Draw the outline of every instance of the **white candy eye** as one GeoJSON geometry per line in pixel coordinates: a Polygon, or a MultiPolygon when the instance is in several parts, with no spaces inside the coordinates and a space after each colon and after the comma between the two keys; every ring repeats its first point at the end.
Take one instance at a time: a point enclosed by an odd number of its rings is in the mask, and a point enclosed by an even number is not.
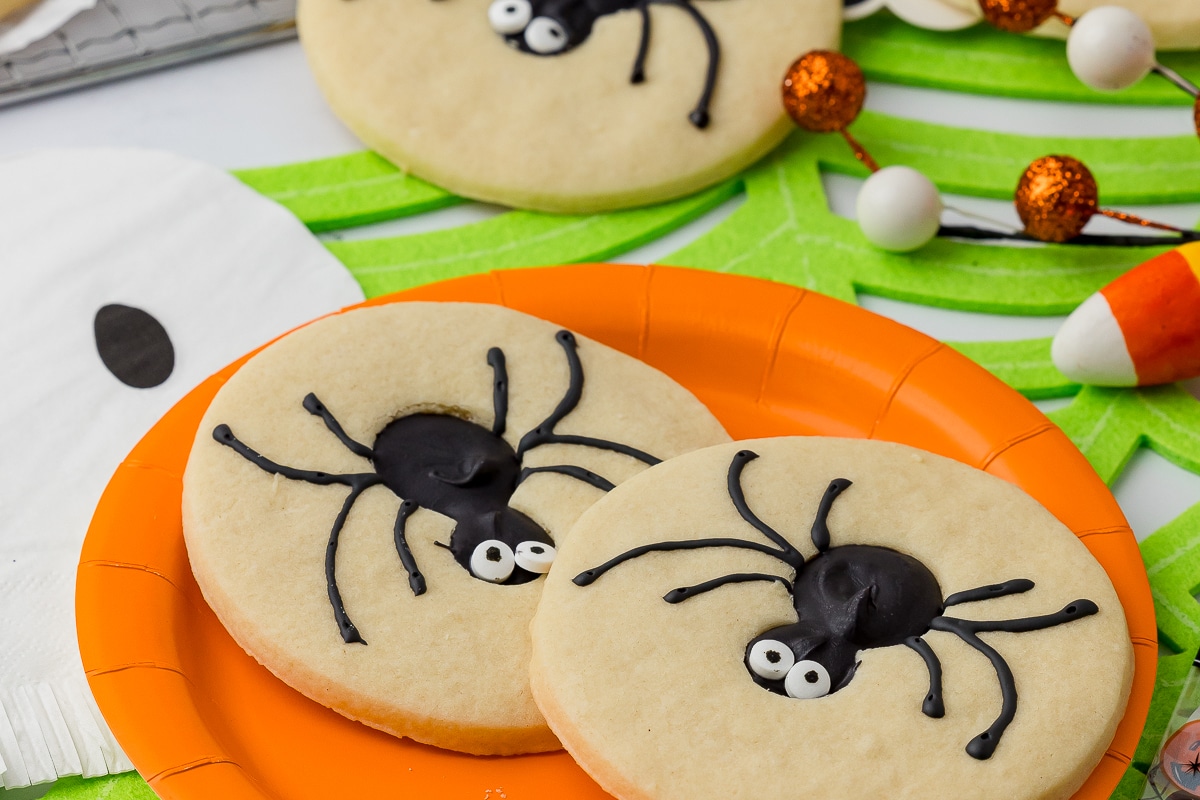
{"type": "Polygon", "coordinates": [[[785,690],[790,697],[801,699],[813,699],[825,696],[829,693],[831,686],[831,680],[827,669],[822,665],[814,661],[804,660],[795,663],[788,672],[784,684],[785,690]]]}
{"type": "Polygon", "coordinates": [[[537,541],[526,541],[518,544],[515,550],[515,559],[516,565],[530,572],[544,574],[548,572],[556,556],[556,551],[553,546],[537,541]]]}
{"type": "Polygon", "coordinates": [[[474,549],[470,561],[470,570],[474,576],[484,580],[496,583],[501,583],[509,578],[514,570],[515,562],[513,551],[506,543],[494,539],[482,542],[474,549]]]}
{"type": "Polygon", "coordinates": [[[748,663],[752,671],[760,677],[770,680],[776,680],[784,678],[795,663],[794,654],[788,646],[778,641],[766,639],[756,642],[749,652],[748,663]]]}
{"type": "Polygon", "coordinates": [[[560,23],[548,17],[535,17],[526,27],[524,35],[525,41],[529,48],[536,53],[546,55],[560,52],[567,46],[568,40],[567,34],[560,23]]]}
{"type": "Polygon", "coordinates": [[[488,19],[491,26],[496,33],[503,34],[513,34],[521,32],[529,22],[532,16],[532,8],[529,0],[493,0],[488,9],[488,19]]]}

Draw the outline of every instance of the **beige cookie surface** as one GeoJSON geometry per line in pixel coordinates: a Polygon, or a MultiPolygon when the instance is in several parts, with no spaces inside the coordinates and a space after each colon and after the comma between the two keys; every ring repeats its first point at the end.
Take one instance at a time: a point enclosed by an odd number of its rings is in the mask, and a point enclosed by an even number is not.
{"type": "Polygon", "coordinates": [[[24,8],[33,4],[37,0],[0,0],[0,20],[18,10],[24,8]]]}
{"type": "MultiPolygon", "coordinates": [[[[1190,0],[1059,0],[1058,11],[1076,18],[1094,8],[1114,5],[1123,7],[1135,12],[1145,21],[1152,31],[1158,50],[1183,50],[1200,48],[1200,4],[1190,0]]],[[[1070,30],[1058,20],[1053,20],[1040,27],[1037,33],[1064,39],[1070,30]]]]}
{"type": "Polygon", "coordinates": [[[655,467],[618,488],[583,516],[560,552],[533,624],[532,684],[537,701],[564,745],[601,786],[623,800],[703,800],[729,797],[1050,798],[1069,798],[1105,753],[1126,705],[1134,666],[1123,609],[1104,571],[1072,533],[1020,489],[982,472],[931,454],[888,443],[808,437],[755,440],[709,448],[655,467]],[[929,630],[922,637],[941,664],[944,716],[935,719],[922,711],[932,678],[923,656],[904,644],[862,648],[848,682],[811,700],[769,691],[752,678],[745,659],[752,639],[798,623],[792,595],[821,597],[830,611],[801,617],[810,630],[844,631],[806,640],[813,649],[783,655],[796,658],[796,693],[821,694],[822,661],[853,620],[857,636],[897,610],[894,599],[912,591],[894,595],[882,570],[866,583],[840,559],[864,560],[864,545],[888,548],[916,559],[933,575],[943,601],[962,591],[1023,579],[1008,595],[952,604],[929,614],[962,620],[1012,620],[1066,612],[1070,621],[1022,632],[986,630],[977,634],[984,648],[994,648],[1015,679],[1016,710],[989,759],[969,756],[966,746],[1002,714],[1002,692],[997,670],[981,650],[950,630],[929,630]],[[827,503],[829,545],[819,556],[811,532],[830,482],[843,477],[853,482],[827,503]],[[636,547],[722,538],[725,545],[646,551],[605,570],[600,566],[636,547]],[[787,540],[804,560],[798,577],[764,527],[787,540]],[[665,602],[664,594],[690,586],[687,599],[665,602]],[[733,486],[744,492],[746,515],[735,507],[733,486]],[[706,590],[705,583],[729,576],[741,578],[706,590]],[[595,581],[578,585],[571,579],[590,570],[595,581]],[[1088,617],[1086,599],[1099,609],[1088,617]]]}
{"type": "Polygon", "coordinates": [[[200,426],[185,474],[183,516],[189,558],[204,596],[237,642],[287,684],[345,715],[391,733],[466,752],[505,753],[558,749],[528,690],[529,624],[545,580],[503,586],[478,579],[444,546],[475,548],[466,535],[506,539],[515,508],[559,545],[578,516],[605,492],[592,482],[555,471],[534,471],[512,493],[508,503],[482,497],[519,469],[570,466],[618,483],[647,467],[635,456],[577,443],[532,444],[518,457],[514,453],[525,434],[548,422],[553,434],[614,441],[663,458],[728,439],[720,425],[690,393],[646,364],[592,341],[563,335],[550,323],[500,307],[454,303],[398,303],[331,316],[294,332],[254,357],[221,388],[200,426]],[[470,428],[474,439],[509,453],[500,458],[442,435],[389,438],[381,432],[402,430],[420,414],[470,428]],[[327,580],[327,548],[335,558],[333,577],[346,618],[362,641],[342,634],[327,580]],[[427,507],[404,506],[393,485],[437,508],[447,497],[467,503],[452,518],[427,507]],[[425,590],[417,595],[400,554],[397,530],[401,529],[425,590]],[[572,351],[583,383],[577,404],[554,422],[550,416],[571,404],[572,351]],[[414,477],[380,479],[397,461],[416,465],[414,477]],[[505,421],[502,439],[492,434],[498,418],[505,421]],[[228,425],[228,439],[213,438],[220,425],[228,425]]]}
{"type": "MultiPolygon", "coordinates": [[[[313,73],[334,111],[365,143],[398,165],[457,194],[508,205],[563,212],[583,212],[646,204],[681,196],[732,175],[768,152],[794,127],[784,116],[779,87],[789,65],[809,49],[837,47],[840,34],[841,0],[695,0],[690,4],[649,3],[650,30],[643,83],[630,80],[641,37],[642,17],[633,7],[598,17],[585,40],[560,55],[540,56],[509,46],[489,21],[490,0],[302,0],[297,14],[301,37],[313,73]],[[701,30],[689,7],[710,24],[720,50],[707,128],[699,130],[688,119],[702,94],[710,56],[701,30]]],[[[515,0],[534,20],[563,17],[549,8],[555,0],[515,0]]],[[[576,20],[587,4],[580,0],[556,3],[576,20]]]]}

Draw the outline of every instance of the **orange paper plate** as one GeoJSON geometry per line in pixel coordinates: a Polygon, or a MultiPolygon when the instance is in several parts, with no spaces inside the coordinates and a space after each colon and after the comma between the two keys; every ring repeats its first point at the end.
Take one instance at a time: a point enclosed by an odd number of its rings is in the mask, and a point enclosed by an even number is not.
{"type": "MultiPolygon", "coordinates": [[[[1025,488],[1077,534],[1105,567],[1125,607],[1137,659],[1133,693],[1111,748],[1076,797],[1105,800],[1123,775],[1139,738],[1153,688],[1157,647],[1152,602],[1137,543],[1112,495],[1070,441],[1026,400],[964,357],[916,331],[822,295],[767,281],[673,268],[589,265],[499,272],[431,285],[371,301],[462,300],[502,304],[552,321],[650,362],[687,386],[709,405],[735,438],[790,434],[820,434],[887,439],[925,448],[986,470],[1025,488]]],[[[90,685],[109,724],[137,768],[164,800],[436,797],[457,800],[599,800],[607,796],[563,753],[506,758],[471,757],[392,738],[318,706],[281,683],[234,644],[205,603],[189,569],[180,523],[181,477],[197,424],[215,392],[239,365],[235,363],[209,379],[173,408],[142,440],[112,478],[89,529],[78,573],[77,606],[80,646],[90,685]]]]}

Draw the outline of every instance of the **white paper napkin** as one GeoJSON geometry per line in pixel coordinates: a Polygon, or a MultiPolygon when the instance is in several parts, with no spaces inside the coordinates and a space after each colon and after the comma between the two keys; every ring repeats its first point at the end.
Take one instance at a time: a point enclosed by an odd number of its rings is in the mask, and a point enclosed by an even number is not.
{"type": "Polygon", "coordinates": [[[29,45],[50,35],[77,14],[94,7],[98,0],[43,0],[28,8],[15,13],[0,23],[0,56],[20,51],[29,45]]]}
{"type": "Polygon", "coordinates": [[[130,150],[47,151],[0,162],[0,769],[4,788],[14,788],[74,774],[92,776],[132,769],[102,720],[84,680],[74,629],[74,575],[87,523],[108,479],[133,445],[179,398],[214,371],[270,338],[314,317],[362,299],[362,292],[347,271],[292,215],[219,170],[167,154],[130,150]],[[109,371],[98,351],[95,324],[98,309],[117,304],[151,314],[168,334],[175,364],[166,380],[153,388],[131,388],[109,371]]]}

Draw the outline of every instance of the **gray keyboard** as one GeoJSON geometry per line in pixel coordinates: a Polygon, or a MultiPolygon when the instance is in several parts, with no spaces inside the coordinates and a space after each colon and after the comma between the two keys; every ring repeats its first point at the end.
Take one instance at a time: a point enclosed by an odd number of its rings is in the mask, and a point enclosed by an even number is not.
{"type": "Polygon", "coordinates": [[[0,56],[0,107],[56,93],[295,36],[295,0],[98,0],[97,6],[74,17],[53,34],[15,53],[0,56]]]}

